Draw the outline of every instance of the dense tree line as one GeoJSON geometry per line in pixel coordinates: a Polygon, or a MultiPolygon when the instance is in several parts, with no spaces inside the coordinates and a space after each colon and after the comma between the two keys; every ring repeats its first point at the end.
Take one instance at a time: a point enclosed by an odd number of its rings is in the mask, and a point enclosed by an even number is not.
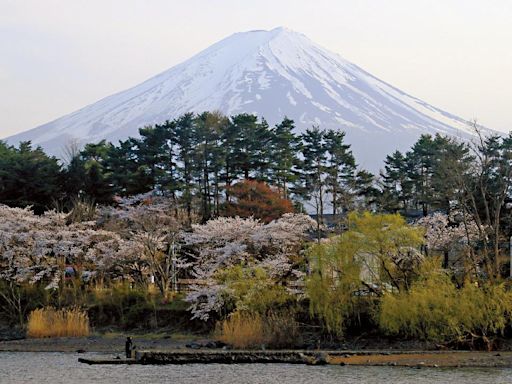
{"type": "Polygon", "coordinates": [[[229,118],[220,114],[206,112],[198,115],[186,114],[174,120],[139,129],[140,137],[121,141],[116,145],[103,141],[88,145],[73,155],[67,164],[60,164],[56,158],[45,156],[40,148],[32,149],[29,142],[22,143],[19,149],[3,144],[1,157],[3,188],[0,201],[12,206],[36,205],[49,208],[53,203],[79,196],[88,197],[98,203],[111,203],[114,196],[128,196],[151,191],[170,196],[190,215],[198,212],[203,221],[220,215],[233,199],[232,186],[242,180],[252,180],[266,183],[276,190],[284,200],[293,200],[298,207],[303,202],[312,202],[321,219],[328,205],[334,214],[347,210],[353,199],[364,192],[359,186],[367,187],[372,184],[373,175],[357,170],[356,163],[342,132],[313,127],[301,135],[294,134],[294,122],[286,118],[274,127],[270,127],[264,119],[260,120],[254,115],[242,114],[229,118]],[[3,163],[12,163],[23,170],[31,165],[20,155],[26,152],[51,165],[51,177],[39,169],[25,171],[34,173],[34,178],[19,178],[9,165],[4,168],[3,163]],[[41,185],[30,185],[39,179],[44,180],[49,193],[43,194],[35,193],[23,199],[16,197],[18,188],[8,183],[11,179],[37,190],[41,185]]]}
{"type": "Polygon", "coordinates": [[[482,136],[478,130],[474,144],[439,135],[424,135],[405,153],[397,151],[386,157],[382,172],[377,176],[359,168],[343,132],[312,127],[301,134],[294,133],[294,122],[286,118],[271,128],[264,119],[246,113],[228,117],[216,112],[205,112],[201,114],[186,114],[174,120],[139,129],[139,138],[129,138],[116,144],[103,141],[86,145],[82,150],[73,152],[66,164],[25,142],[16,147],[0,142],[0,203],[19,207],[32,206],[37,213],[58,206],[66,210],[74,199],[84,198],[103,204],[113,203],[115,196],[129,196],[150,191],[171,197],[176,208],[184,210],[190,224],[192,216],[199,216],[201,221],[239,211],[233,204],[242,198],[264,201],[264,191],[259,184],[246,184],[242,189],[233,187],[242,180],[268,184],[284,200],[277,206],[288,207],[292,201],[296,210],[315,212],[319,229],[326,212],[340,218],[349,210],[360,209],[423,216],[442,211],[460,220],[472,218],[486,235],[482,247],[487,255],[489,268],[498,269],[499,243],[510,234],[510,215],[506,209],[509,205],[512,182],[512,136],[482,136]]]}

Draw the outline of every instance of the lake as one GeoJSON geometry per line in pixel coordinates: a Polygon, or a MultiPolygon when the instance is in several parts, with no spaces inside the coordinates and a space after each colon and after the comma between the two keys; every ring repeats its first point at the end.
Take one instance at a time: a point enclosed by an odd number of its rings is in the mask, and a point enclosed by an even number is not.
{"type": "Polygon", "coordinates": [[[424,368],[420,369],[399,367],[324,366],[287,365],[283,364],[250,364],[230,365],[220,364],[202,365],[196,364],[155,366],[131,365],[91,366],[77,362],[78,357],[92,357],[101,355],[92,353],[82,354],[66,353],[0,352],[0,384],[23,383],[92,383],[96,384],[107,383],[168,383],[201,384],[232,383],[277,383],[281,384],[314,383],[392,383],[396,384],[407,383],[446,383],[455,384],[464,383],[512,383],[512,369],[484,368],[424,368]]]}

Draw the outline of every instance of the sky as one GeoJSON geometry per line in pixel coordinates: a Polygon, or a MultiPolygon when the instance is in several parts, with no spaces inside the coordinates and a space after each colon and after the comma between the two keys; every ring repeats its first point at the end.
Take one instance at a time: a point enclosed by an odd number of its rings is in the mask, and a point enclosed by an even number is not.
{"type": "Polygon", "coordinates": [[[67,114],[107,96],[135,85],[181,62],[215,42],[236,32],[284,26],[304,34],[314,41],[396,87],[435,106],[466,119],[475,119],[487,127],[506,132],[512,129],[512,0],[506,0],[307,0],[202,0],[100,0],[0,0],[0,138],[33,128],[67,114]]]}

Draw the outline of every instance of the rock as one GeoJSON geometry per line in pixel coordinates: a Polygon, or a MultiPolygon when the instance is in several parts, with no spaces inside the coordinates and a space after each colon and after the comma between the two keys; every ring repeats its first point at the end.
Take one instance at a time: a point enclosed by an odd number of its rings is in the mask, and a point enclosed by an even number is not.
{"type": "Polygon", "coordinates": [[[84,353],[87,351],[83,349],[78,349],[77,348],[76,353],[84,353]]]}

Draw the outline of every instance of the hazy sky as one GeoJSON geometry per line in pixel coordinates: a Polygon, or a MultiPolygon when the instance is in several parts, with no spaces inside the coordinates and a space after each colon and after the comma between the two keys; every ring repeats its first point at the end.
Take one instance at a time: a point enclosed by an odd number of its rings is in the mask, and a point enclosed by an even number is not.
{"type": "Polygon", "coordinates": [[[235,32],[284,26],[303,33],[316,42],[391,84],[438,107],[467,119],[476,118],[485,126],[504,131],[512,130],[512,0],[506,0],[372,0],[333,1],[323,0],[306,1],[294,0],[205,0],[103,1],[53,0],[0,0],[0,137],[5,137],[47,122],[116,92],[132,86],[184,60],[215,42],[235,32]]]}

